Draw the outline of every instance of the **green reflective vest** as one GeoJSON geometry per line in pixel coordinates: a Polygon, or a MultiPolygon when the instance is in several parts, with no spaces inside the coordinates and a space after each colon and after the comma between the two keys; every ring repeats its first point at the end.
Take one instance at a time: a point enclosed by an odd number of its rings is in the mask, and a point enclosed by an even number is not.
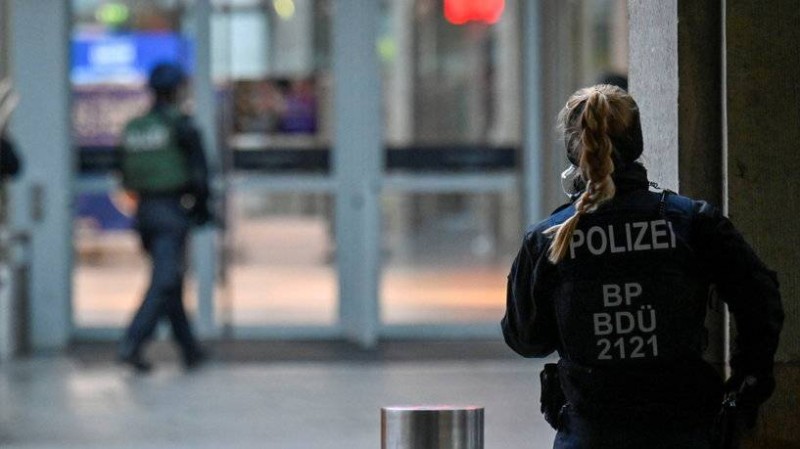
{"type": "Polygon", "coordinates": [[[152,111],[143,116],[136,118],[127,124],[123,133],[121,149],[122,151],[121,166],[123,186],[127,189],[142,193],[166,193],[179,191],[189,185],[190,177],[187,156],[178,144],[176,134],[176,125],[181,113],[176,109],[166,109],[168,110],[152,111]]]}

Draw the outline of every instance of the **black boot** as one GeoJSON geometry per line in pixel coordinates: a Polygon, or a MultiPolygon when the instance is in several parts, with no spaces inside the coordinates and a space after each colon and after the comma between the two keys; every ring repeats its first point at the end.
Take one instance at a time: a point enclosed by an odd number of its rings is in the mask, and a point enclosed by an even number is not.
{"type": "Polygon", "coordinates": [[[183,362],[184,368],[188,370],[192,370],[196,369],[206,362],[207,362],[209,357],[207,352],[197,347],[184,352],[183,357],[183,362]]]}
{"type": "Polygon", "coordinates": [[[134,369],[138,373],[147,373],[151,371],[153,367],[151,363],[143,359],[138,349],[133,348],[127,345],[123,345],[118,353],[117,359],[119,363],[126,365],[134,369]]]}

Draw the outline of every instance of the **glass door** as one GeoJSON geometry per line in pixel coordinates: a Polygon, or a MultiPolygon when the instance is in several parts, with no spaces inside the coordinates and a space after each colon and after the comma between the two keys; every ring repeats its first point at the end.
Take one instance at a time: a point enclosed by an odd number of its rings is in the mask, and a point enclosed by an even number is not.
{"type": "MultiPolygon", "coordinates": [[[[209,76],[197,62],[198,51],[209,51],[214,100],[216,142],[207,141],[212,166],[217,164],[217,207],[223,226],[212,254],[193,246],[195,260],[187,280],[186,302],[202,336],[229,335],[241,337],[326,337],[339,334],[337,254],[334,231],[335,186],[330,173],[331,135],[330,2],[314,0],[269,1],[249,0],[211,0],[207,38],[186,31],[202,6],[201,2],[174,0],[135,1],[73,0],[72,66],[73,120],[79,164],[75,217],[73,325],[77,338],[117,338],[140,302],[150,270],[133,227],[131,200],[120,190],[112,174],[116,161],[114,153],[124,123],[147,108],[150,100],[146,85],[147,73],[152,64],[164,59],[180,60],[195,82],[209,76]],[[208,270],[208,257],[221,259],[216,272],[208,270]],[[212,297],[213,305],[197,303],[212,297]]],[[[201,110],[194,115],[199,123],[201,110]]]]}
{"type": "Polygon", "coordinates": [[[313,0],[265,1],[226,0],[213,2],[214,8],[211,19],[212,73],[218,91],[223,152],[226,172],[226,224],[223,248],[224,260],[222,293],[217,303],[219,324],[237,337],[327,337],[339,333],[337,252],[334,229],[335,187],[331,177],[331,131],[330,2],[313,0]]]}
{"type": "Polygon", "coordinates": [[[382,334],[392,336],[495,336],[503,313],[507,270],[519,243],[521,227],[518,150],[521,144],[520,30],[517,9],[508,6],[498,17],[475,18],[463,24],[448,15],[443,1],[436,0],[384,0],[380,43],[383,71],[387,144],[384,176],[382,242],[383,261],[380,295],[382,334]]]}
{"type": "Polygon", "coordinates": [[[242,338],[347,338],[368,346],[381,337],[496,337],[504,306],[506,274],[522,236],[522,204],[545,195],[523,182],[522,154],[553,146],[548,138],[523,142],[523,89],[523,85],[521,16],[527,2],[516,0],[497,1],[492,17],[454,17],[445,0],[210,0],[199,2],[176,0],[128,1],[74,0],[75,39],[105,39],[97,50],[85,51],[87,64],[73,67],[75,121],[81,160],[76,236],[77,258],[74,321],[80,330],[117,332],[140,299],[147,268],[130,225],[128,200],[116,190],[108,174],[120,125],[148,104],[141,73],[125,69],[141,54],[129,35],[157,34],[174,40],[147,47],[152,51],[173,51],[193,71],[196,44],[178,32],[184,12],[196,4],[206,5],[209,33],[203,44],[211,59],[197,74],[213,87],[215,117],[208,119],[218,137],[212,144],[220,160],[219,209],[224,222],[214,256],[221,259],[217,273],[199,270],[195,289],[201,298],[197,318],[225,335],[242,338]]]}
{"type": "MultiPolygon", "coordinates": [[[[74,253],[72,322],[75,336],[90,338],[116,338],[137,308],[147,287],[149,267],[133,225],[134,200],[121,190],[112,173],[116,165],[115,149],[125,122],[148,109],[151,100],[146,85],[149,69],[155,64],[164,60],[178,61],[190,75],[194,75],[194,43],[179,31],[184,10],[182,2],[165,0],[146,2],[129,1],[73,0],[71,46],[72,124],[78,163],[74,217],[73,249],[74,253]]],[[[187,280],[187,305],[190,313],[195,314],[197,306],[194,276],[190,274],[187,280]]]]}

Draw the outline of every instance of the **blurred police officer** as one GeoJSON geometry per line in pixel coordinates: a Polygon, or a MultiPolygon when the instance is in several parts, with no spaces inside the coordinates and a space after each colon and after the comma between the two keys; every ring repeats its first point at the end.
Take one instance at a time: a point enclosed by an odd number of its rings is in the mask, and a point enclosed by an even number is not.
{"type": "Polygon", "coordinates": [[[181,111],[180,107],[187,90],[187,78],[182,68],[175,63],[161,63],[154,67],[149,77],[149,86],[154,96],[154,102],[149,112],[128,122],[123,134],[120,160],[123,186],[138,197],[136,224],[142,243],[152,262],[151,280],[143,301],[129,326],[119,347],[119,360],[138,371],[149,371],[152,365],[143,358],[143,349],[162,317],[169,319],[173,335],[182,352],[184,366],[191,369],[204,360],[205,356],[192,332],[183,304],[183,285],[186,262],[187,237],[192,226],[205,224],[211,218],[207,204],[209,195],[207,166],[200,135],[189,116],[181,111]]]}
{"type": "Polygon", "coordinates": [[[737,404],[745,424],[752,426],[759,406],[774,390],[773,361],[784,316],[775,273],[767,268],[726,217],[706,203],[663,191],[651,191],[645,167],[638,160],[644,150],[638,107],[630,94],[613,85],[598,85],[575,92],[559,116],[571,168],[564,172],[564,188],[575,200],[529,230],[509,274],[506,316],[501,324],[507,344],[524,357],[544,357],[557,350],[560,357],[557,366],[547,365],[543,374],[542,408],[548,421],[558,430],[554,448],[709,448],[713,420],[722,407],[723,381],[703,358],[707,338],[704,322],[710,285],[729,306],[737,325],[736,345],[731,361],[732,376],[724,387],[739,394],[737,404]]]}

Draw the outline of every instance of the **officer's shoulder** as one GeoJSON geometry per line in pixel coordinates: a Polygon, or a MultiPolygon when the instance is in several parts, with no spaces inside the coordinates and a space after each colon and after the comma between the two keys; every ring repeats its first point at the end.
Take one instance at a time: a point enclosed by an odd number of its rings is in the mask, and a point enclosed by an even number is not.
{"type": "Polygon", "coordinates": [[[136,126],[151,120],[152,118],[150,113],[146,113],[139,115],[132,118],[126,122],[126,128],[128,128],[136,126]]]}
{"type": "Polygon", "coordinates": [[[574,202],[570,202],[562,205],[557,208],[551,213],[550,217],[542,222],[543,225],[549,227],[561,224],[575,214],[575,207],[574,202]]]}
{"type": "Polygon", "coordinates": [[[194,120],[193,116],[189,113],[182,110],[178,110],[176,114],[178,120],[185,122],[192,123],[194,120]]]}
{"type": "Polygon", "coordinates": [[[174,123],[175,123],[179,133],[186,133],[193,132],[197,131],[197,127],[191,114],[189,114],[182,111],[177,113],[174,119],[174,123]]]}
{"type": "Polygon", "coordinates": [[[683,215],[691,216],[694,212],[694,200],[688,197],[669,190],[665,190],[659,194],[664,197],[665,205],[665,212],[674,214],[677,213],[683,215]]]}
{"type": "Polygon", "coordinates": [[[702,217],[709,217],[719,215],[719,209],[706,201],[694,199],[674,192],[669,191],[666,200],[666,210],[668,213],[677,214],[693,217],[701,216],[702,217]]]}
{"type": "Polygon", "coordinates": [[[525,234],[527,239],[542,235],[544,231],[565,221],[575,213],[574,203],[567,203],[560,206],[553,211],[549,217],[539,222],[528,227],[525,234]]]}
{"type": "Polygon", "coordinates": [[[188,123],[192,121],[192,116],[188,113],[182,109],[175,107],[165,109],[166,115],[171,121],[178,123],[188,123]]]}
{"type": "MultiPolygon", "coordinates": [[[[152,126],[152,118],[148,114],[144,114],[135,117],[126,122],[123,129],[122,136],[127,136],[139,132],[152,126]]],[[[123,137],[123,142],[125,139],[123,137]]]]}

